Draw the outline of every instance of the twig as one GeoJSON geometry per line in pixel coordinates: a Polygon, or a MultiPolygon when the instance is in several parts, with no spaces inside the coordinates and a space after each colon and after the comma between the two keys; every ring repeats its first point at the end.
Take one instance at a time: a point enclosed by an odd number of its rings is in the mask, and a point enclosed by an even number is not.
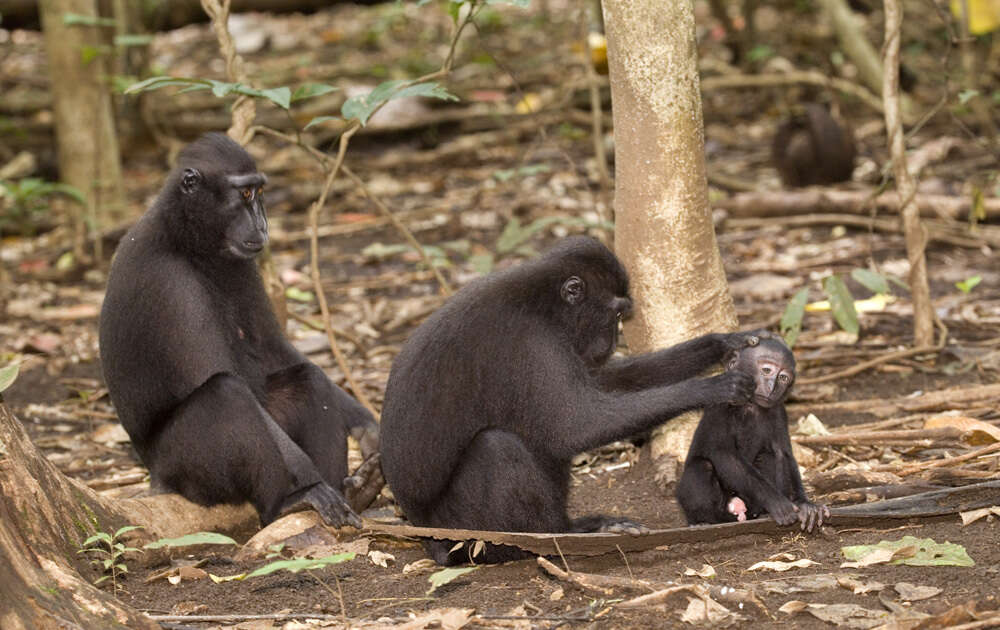
{"type": "Polygon", "coordinates": [[[318,260],[319,256],[318,238],[317,233],[319,212],[325,204],[328,193],[342,165],[348,142],[357,128],[349,130],[342,135],[336,160],[328,173],[319,198],[310,206],[308,214],[310,229],[310,269],[315,292],[321,309],[322,318],[330,346],[338,365],[343,373],[351,390],[362,405],[378,418],[378,413],[355,379],[336,341],[336,335],[333,329],[329,309],[323,289],[318,260]]]}
{"type": "Polygon", "coordinates": [[[322,621],[339,621],[344,618],[340,615],[318,614],[310,612],[302,613],[251,614],[200,615],[152,615],[146,614],[150,619],[157,622],[238,622],[260,620],[287,621],[298,619],[314,619],[322,621]]]}
{"type": "Polygon", "coordinates": [[[433,264],[423,247],[416,239],[411,232],[380,199],[372,194],[364,182],[345,165],[341,167],[344,173],[362,192],[392,223],[421,257],[422,261],[428,266],[435,276],[442,291],[446,295],[451,295],[453,291],[450,285],[441,273],[437,265],[433,264]]]}
{"type": "MultiPolygon", "coordinates": [[[[232,82],[249,83],[244,67],[242,58],[236,53],[235,45],[227,26],[230,12],[231,0],[201,0],[202,8],[211,19],[212,27],[220,46],[220,50],[225,60],[227,75],[232,82]]],[[[231,118],[231,126],[227,132],[229,136],[242,145],[246,144],[252,137],[250,129],[256,116],[256,104],[253,98],[241,94],[233,104],[231,118]]]]}
{"type": "Polygon", "coordinates": [[[894,471],[898,476],[902,477],[926,470],[936,468],[948,466],[999,451],[1000,451],[1000,441],[962,455],[935,460],[930,462],[916,464],[894,471]]]}

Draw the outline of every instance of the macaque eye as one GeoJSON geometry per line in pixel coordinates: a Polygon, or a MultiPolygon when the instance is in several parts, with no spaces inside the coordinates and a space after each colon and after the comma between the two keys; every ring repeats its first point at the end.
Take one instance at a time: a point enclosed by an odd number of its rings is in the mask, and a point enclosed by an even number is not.
{"type": "Polygon", "coordinates": [[[260,187],[256,190],[256,194],[259,196],[262,195],[263,191],[263,189],[264,188],[260,187]]]}
{"type": "Polygon", "coordinates": [[[245,200],[250,200],[254,192],[250,189],[243,189],[242,191],[242,195],[245,200]]]}
{"type": "Polygon", "coordinates": [[[786,383],[789,381],[789,376],[786,374],[780,374],[778,378],[781,382],[786,383]]]}
{"type": "Polygon", "coordinates": [[[761,372],[766,375],[768,375],[772,373],[773,369],[769,366],[764,366],[761,368],[761,372]]]}

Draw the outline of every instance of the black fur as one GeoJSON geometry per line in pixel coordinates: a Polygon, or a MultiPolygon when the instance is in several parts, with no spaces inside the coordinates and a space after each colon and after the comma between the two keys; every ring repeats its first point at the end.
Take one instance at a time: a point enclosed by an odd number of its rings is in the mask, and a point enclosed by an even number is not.
{"type": "MultiPolygon", "coordinates": [[[[737,372],[700,380],[694,377],[755,337],[748,333],[708,335],[659,352],[621,359],[609,359],[617,345],[618,321],[632,310],[626,273],[616,256],[595,240],[580,237],[566,239],[542,257],[477,281],[462,289],[413,333],[392,366],[381,423],[384,475],[409,520],[416,525],[506,531],[556,532],[610,530],[637,531],[637,526],[625,520],[599,516],[572,520],[566,512],[570,460],[578,453],[645,431],[684,411],[717,401],[746,402],[752,390],[752,378],[737,372]]],[[[431,541],[427,550],[441,564],[467,561],[469,548],[450,552],[453,542],[431,541]]],[[[495,562],[524,557],[525,553],[510,547],[488,545],[475,562],[495,562]]]]}
{"type": "Polygon", "coordinates": [[[249,155],[237,144],[222,134],[209,134],[187,147],[152,207],[122,239],[112,265],[100,323],[101,358],[106,382],[122,423],[158,489],[175,491],[200,504],[252,502],[265,524],[287,511],[311,505],[332,525],[361,524],[340,492],[346,475],[346,437],[349,432],[361,441],[366,454],[377,449],[377,428],[371,415],[288,343],[273,314],[253,259],[267,241],[267,226],[261,190],[265,180],[249,155]]]}
{"type": "Polygon", "coordinates": [[[772,160],[779,173],[785,187],[800,187],[812,185],[826,185],[850,180],[854,169],[856,150],[853,135],[850,129],[836,121],[823,105],[812,103],[805,106],[804,111],[783,122],[779,127],[772,143],[772,160]]]}
{"type": "Polygon", "coordinates": [[[740,405],[717,403],[707,406],[695,433],[676,492],[676,496],[690,524],[730,522],[740,520],[729,504],[735,498],[744,503],[746,518],[755,518],[767,512],[778,524],[787,525],[799,520],[802,528],[811,531],[829,515],[828,509],[808,501],[792,451],[784,403],[795,377],[795,357],[779,338],[764,338],[758,346],[740,350],[729,358],[727,369],[753,376],[756,384],[752,402],[740,405]]]}

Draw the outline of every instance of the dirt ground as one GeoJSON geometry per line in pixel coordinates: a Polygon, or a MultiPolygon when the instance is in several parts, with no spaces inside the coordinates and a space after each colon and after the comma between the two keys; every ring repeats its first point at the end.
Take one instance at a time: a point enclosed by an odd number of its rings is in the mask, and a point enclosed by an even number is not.
{"type": "MultiPolygon", "coordinates": [[[[907,521],[886,529],[843,529],[834,521],[814,535],[735,536],[708,543],[666,545],[649,551],[566,558],[572,571],[623,578],[607,592],[586,591],[546,574],[534,560],[478,568],[427,594],[431,569],[418,542],[342,531],[340,543],[393,555],[386,568],[362,554],[343,564],[307,572],[283,572],[243,581],[147,579],[165,570],[133,561],[119,584],[121,601],[154,615],[210,615],[212,620],[167,620],[165,627],[295,628],[337,626],[459,627],[467,608],[476,627],[677,628],[694,595],[682,591],[655,605],[628,609],[617,604],[648,592],[642,579],[659,587],[688,584],[753,590],[760,603],[724,603],[733,614],[709,625],[821,628],[834,624],[864,629],[907,617],[907,610],[935,616],[960,606],[980,611],[1000,609],[1000,532],[994,515],[964,526],[956,515],[907,521]],[[976,564],[970,567],[887,565],[841,570],[842,548],[908,536],[960,544],[976,564]],[[817,562],[783,573],[748,568],[769,558],[817,562]],[[941,589],[922,600],[900,583],[941,589]],[[809,612],[780,612],[792,600],[814,605],[809,612]],[[705,565],[714,567],[714,578],[684,575],[705,565]],[[823,621],[816,611],[843,613],[837,622],[823,621]]],[[[593,218],[609,197],[599,184],[589,132],[588,101],[558,81],[580,77],[576,14],[538,16],[537,7],[526,16],[498,8],[463,52],[468,71],[458,72],[455,89],[466,101],[450,108],[410,104],[408,124],[367,130],[354,140],[347,160],[425,245],[440,245],[448,262],[445,274],[457,287],[476,277],[475,254],[494,253],[498,268],[516,263],[528,253],[499,253],[498,240],[515,217],[523,225],[555,215],[593,218]],[[547,104],[539,116],[515,117],[511,112],[530,93],[547,104]],[[510,107],[498,113],[481,108],[499,98],[510,107]]],[[[107,263],[92,269],[63,271],[55,263],[66,250],[67,231],[57,228],[32,238],[4,238],[1,262],[10,282],[0,284],[0,358],[14,353],[27,357],[17,381],[4,395],[40,448],[63,472],[114,498],[146,491],[146,474],[117,423],[101,379],[96,328],[107,263]]],[[[928,418],[950,412],[1000,428],[998,397],[887,412],[842,404],[854,400],[886,401],[996,383],[1000,362],[1000,269],[992,247],[934,242],[927,251],[932,298],[949,337],[942,353],[893,360],[857,375],[796,387],[788,411],[793,423],[812,412],[828,429],[871,430],[879,422],[918,432],[928,418]],[[968,294],[954,285],[976,274],[982,283],[968,294]]],[[[334,189],[322,228],[320,264],[335,325],[360,340],[343,344],[352,372],[378,406],[392,359],[409,333],[442,301],[431,274],[409,253],[379,253],[370,246],[403,242],[359,192],[347,185],[334,189]]],[[[822,300],[821,278],[869,266],[904,278],[908,267],[902,235],[822,223],[791,228],[779,218],[739,224],[717,212],[719,242],[742,328],[776,327],[788,300],[800,287],[810,287],[810,301],[822,300]]],[[[247,32],[266,31],[271,45],[246,55],[257,73],[276,73],[294,57],[303,69],[338,72],[347,84],[403,69],[416,74],[428,29],[447,34],[448,17],[388,4],[365,8],[343,6],[311,16],[250,17],[247,32]],[[278,45],[289,32],[302,35],[296,46],[278,45]]],[[[706,146],[710,172],[739,176],[768,190],[780,190],[765,148],[785,102],[829,96],[816,89],[715,91],[705,94],[706,146]]],[[[646,445],[615,444],[580,460],[574,468],[570,514],[625,514],[653,529],[683,526],[671,484],[656,483],[646,445]]],[[[309,292],[305,208],[319,190],[316,171],[303,155],[264,138],[249,147],[271,179],[268,198],[275,268],[287,286],[309,292]]],[[[802,381],[911,345],[911,311],[907,291],[894,287],[896,300],[876,311],[862,313],[859,339],[845,339],[827,311],[807,312],[795,351],[802,381]]],[[[842,500],[844,495],[817,493],[812,484],[840,467],[892,470],[968,453],[971,444],[921,444],[907,437],[902,442],[814,447],[802,464],[808,488],[817,500],[842,500]]],[[[193,26],[158,37],[153,50],[174,75],[202,76],[216,50],[208,27],[193,26]]],[[[854,188],[873,188],[886,155],[877,113],[849,99],[840,105],[858,133],[861,148],[854,188]]],[[[131,219],[148,203],[167,171],[163,150],[147,146],[125,159],[131,219]]],[[[927,189],[958,194],[989,159],[971,142],[924,173],[927,189]]],[[[914,478],[944,487],[1000,477],[996,452],[963,465],[940,467],[914,478]]],[[[830,35],[760,23],[763,38],[797,64],[815,60],[807,45],[830,35]]],[[[344,383],[323,336],[294,318],[288,323],[292,340],[338,383],[344,383]]],[[[233,576],[270,560],[236,561],[230,548],[187,558],[214,576],[233,576]]],[[[915,54],[909,62],[927,77],[916,96],[930,103],[936,94],[934,64],[915,54]]],[[[557,223],[524,241],[536,251],[581,227],[557,223]]],[[[39,42],[21,35],[0,62],[37,57],[39,42]]],[[[950,121],[936,118],[914,137],[913,146],[955,132],[950,121]]],[[[699,38],[706,59],[722,54],[705,15],[700,15],[699,38]]],[[[166,130],[189,140],[194,124],[188,112],[176,113],[166,130]]],[[[161,112],[179,103],[209,111],[218,104],[159,96],[153,101],[161,112]]],[[[315,300],[288,301],[291,313],[318,320],[315,300]]],[[[935,629],[974,619],[957,613],[926,622],[935,629]]],[[[391,518],[393,505],[384,496],[369,515],[391,518]]],[[[869,296],[859,284],[847,279],[857,298],[869,296]]]]}

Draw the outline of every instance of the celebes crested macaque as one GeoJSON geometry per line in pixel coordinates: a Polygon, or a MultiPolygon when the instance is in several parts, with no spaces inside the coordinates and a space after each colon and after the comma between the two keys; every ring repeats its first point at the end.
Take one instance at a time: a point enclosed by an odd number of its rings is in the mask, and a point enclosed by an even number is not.
{"type": "Polygon", "coordinates": [[[706,407],[691,444],[676,495],[690,525],[741,521],[767,514],[779,524],[788,525],[798,521],[803,530],[811,531],[820,526],[830,513],[826,506],[814,504],[807,499],[798,468],[792,452],[784,403],[795,378],[795,357],[780,339],[765,337],[756,345],[732,351],[726,361],[727,371],[742,373],[754,377],[755,389],[750,402],[739,404],[721,402],[706,407]]]}

